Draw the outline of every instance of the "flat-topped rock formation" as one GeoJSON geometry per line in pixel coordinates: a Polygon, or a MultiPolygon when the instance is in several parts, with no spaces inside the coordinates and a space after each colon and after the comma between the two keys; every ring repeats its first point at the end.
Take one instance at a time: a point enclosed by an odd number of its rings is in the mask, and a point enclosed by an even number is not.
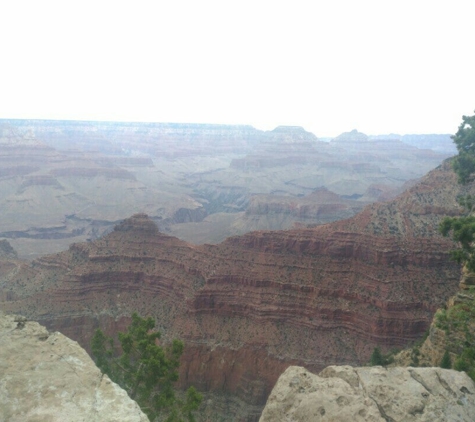
{"type": "Polygon", "coordinates": [[[170,158],[177,158],[195,155],[214,155],[218,152],[246,152],[255,145],[264,132],[258,130],[248,125],[230,125],[208,124],[178,123],[156,123],[81,121],[2,119],[0,123],[7,125],[6,133],[31,134],[39,140],[61,150],[75,149],[89,151],[100,151],[107,154],[120,155],[133,152],[157,156],[164,155],[170,158]]]}

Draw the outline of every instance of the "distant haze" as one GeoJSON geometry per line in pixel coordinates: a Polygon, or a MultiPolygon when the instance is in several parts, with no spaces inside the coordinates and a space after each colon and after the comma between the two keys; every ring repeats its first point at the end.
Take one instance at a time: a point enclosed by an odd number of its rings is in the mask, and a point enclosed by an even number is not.
{"type": "Polygon", "coordinates": [[[91,1],[71,2],[44,0],[39,1],[2,2],[0,33],[2,60],[0,68],[0,118],[17,118],[249,124],[264,131],[280,125],[299,125],[321,137],[333,136],[356,128],[367,134],[455,133],[463,114],[473,114],[475,107],[475,61],[470,53],[473,49],[473,0],[433,1],[299,1],[139,1],[135,2],[91,1]]]}

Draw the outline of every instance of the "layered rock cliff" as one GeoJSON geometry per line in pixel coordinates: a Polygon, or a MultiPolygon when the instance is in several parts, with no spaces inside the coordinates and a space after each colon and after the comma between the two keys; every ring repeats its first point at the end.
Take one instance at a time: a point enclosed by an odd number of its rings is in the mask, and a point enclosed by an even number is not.
{"type": "Polygon", "coordinates": [[[473,369],[475,362],[475,345],[473,341],[475,337],[475,291],[473,287],[475,283],[475,278],[474,274],[463,271],[462,279],[460,284],[461,288],[437,311],[431,324],[423,339],[412,346],[394,355],[394,365],[403,366],[438,366],[442,364],[445,355],[447,354],[445,366],[467,371],[473,379],[475,373],[473,369]]]}
{"type": "Polygon", "coordinates": [[[360,212],[367,203],[360,201],[345,199],[325,188],[320,188],[306,196],[300,197],[277,195],[258,195],[252,196],[244,214],[231,225],[236,234],[245,234],[249,229],[260,230],[272,230],[287,229],[297,224],[305,226],[322,224],[351,217],[360,212]]]}
{"type": "Polygon", "coordinates": [[[435,170],[395,200],[382,204],[371,204],[355,217],[315,228],[274,232],[262,231],[231,238],[218,245],[194,246],[160,232],[146,215],[138,214],[118,225],[113,232],[93,242],[73,244],[68,251],[34,260],[30,265],[23,264],[0,280],[1,309],[24,314],[68,335],[86,346],[94,329],[100,324],[109,334],[125,327],[132,312],[155,317],[165,340],[178,337],[187,344],[181,366],[181,384],[195,384],[200,390],[218,393],[241,400],[234,408],[249,411],[243,420],[255,420],[277,378],[289,364],[301,364],[316,372],[330,364],[359,364],[367,361],[374,347],[402,347],[420,337],[428,327],[435,311],[456,291],[460,274],[459,267],[447,259],[451,243],[437,234],[438,223],[443,216],[458,214],[457,195],[473,191],[473,186],[459,187],[449,164],[435,170]]]}
{"type": "Polygon", "coordinates": [[[0,313],[0,420],[12,422],[28,422],[39,421],[62,422],[66,421],[75,422],[85,421],[92,422],[147,422],[148,419],[135,402],[131,400],[125,391],[100,372],[84,349],[75,342],[58,332],[51,333],[39,324],[18,316],[7,316],[0,313]]]}

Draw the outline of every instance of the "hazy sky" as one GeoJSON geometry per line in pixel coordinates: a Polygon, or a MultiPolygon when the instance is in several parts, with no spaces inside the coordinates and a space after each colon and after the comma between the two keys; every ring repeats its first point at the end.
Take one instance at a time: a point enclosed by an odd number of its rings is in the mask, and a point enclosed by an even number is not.
{"type": "Polygon", "coordinates": [[[463,114],[473,114],[475,109],[474,0],[403,0],[225,1],[190,0],[146,1],[5,0],[0,3],[0,118],[37,118],[250,124],[260,129],[271,129],[278,125],[299,125],[319,136],[332,136],[355,128],[368,134],[389,133],[455,133],[463,114]]]}

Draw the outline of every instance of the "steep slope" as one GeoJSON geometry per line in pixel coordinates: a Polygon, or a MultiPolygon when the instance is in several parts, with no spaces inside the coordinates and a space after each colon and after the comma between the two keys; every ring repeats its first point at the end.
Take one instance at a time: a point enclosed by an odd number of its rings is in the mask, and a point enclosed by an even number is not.
{"type": "MultiPolygon", "coordinates": [[[[113,232],[93,242],[72,245],[68,251],[36,260],[1,279],[1,308],[13,312],[22,313],[66,334],[86,346],[94,328],[100,323],[109,333],[124,327],[133,311],[154,316],[165,338],[180,337],[187,344],[181,368],[181,383],[194,384],[201,390],[227,394],[227,411],[244,412],[243,420],[255,420],[278,376],[289,364],[300,363],[313,370],[319,370],[330,364],[355,364],[366,362],[375,346],[400,347],[420,337],[428,327],[436,309],[456,291],[460,273],[458,265],[449,261],[447,253],[452,243],[437,234],[437,226],[442,216],[459,213],[455,197],[461,192],[448,163],[430,173],[418,184],[388,203],[370,205],[355,217],[315,228],[275,232],[262,231],[231,238],[218,245],[195,246],[161,233],[146,215],[138,214],[118,225],[113,232]]],[[[474,191],[473,186],[467,186],[464,191],[474,191]]]]}
{"type": "Polygon", "coordinates": [[[441,366],[446,355],[445,367],[450,367],[467,372],[475,380],[475,345],[474,341],[475,335],[475,275],[464,270],[461,279],[460,288],[436,313],[423,341],[419,341],[413,346],[398,353],[394,357],[394,365],[403,366],[441,366]]]}

